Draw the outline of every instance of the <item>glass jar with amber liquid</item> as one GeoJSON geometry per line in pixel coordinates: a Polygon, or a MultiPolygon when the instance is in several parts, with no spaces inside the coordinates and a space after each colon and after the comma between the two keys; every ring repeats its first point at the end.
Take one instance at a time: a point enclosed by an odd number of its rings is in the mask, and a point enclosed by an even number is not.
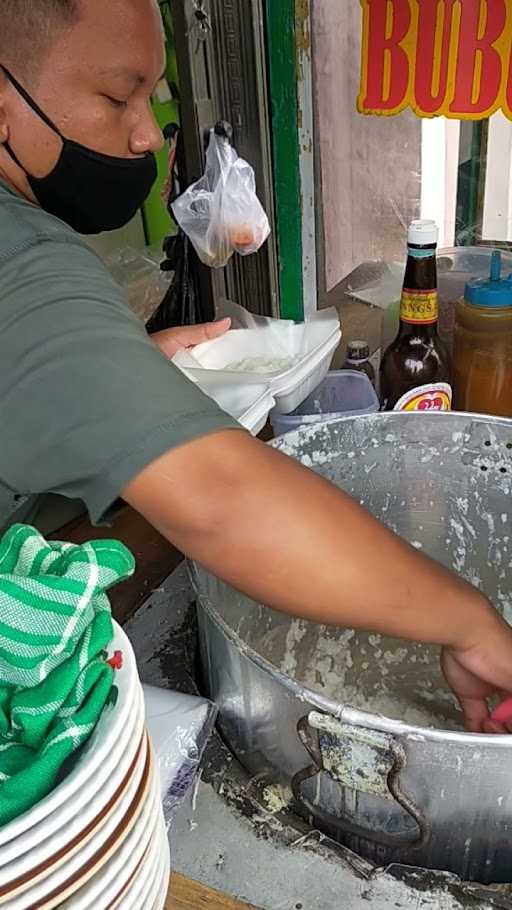
{"type": "Polygon", "coordinates": [[[498,251],[492,255],[490,279],[470,281],[466,286],[464,298],[456,306],[454,341],[454,406],[457,410],[512,418],[512,276],[501,279],[501,256],[498,251]]]}

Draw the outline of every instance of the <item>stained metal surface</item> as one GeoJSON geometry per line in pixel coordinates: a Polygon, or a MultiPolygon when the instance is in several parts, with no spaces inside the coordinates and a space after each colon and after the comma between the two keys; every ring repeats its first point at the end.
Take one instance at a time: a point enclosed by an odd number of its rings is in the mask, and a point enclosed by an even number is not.
{"type": "MultiPolygon", "coordinates": [[[[301,810],[330,835],[377,863],[399,862],[452,871],[467,880],[507,882],[511,879],[509,848],[512,819],[512,738],[470,735],[458,730],[459,717],[444,690],[431,691],[432,655],[418,647],[381,638],[371,643],[367,635],[340,630],[328,633],[309,623],[301,624],[251,601],[196,567],[195,582],[200,598],[200,634],[204,668],[211,694],[220,706],[224,736],[247,769],[295,787],[301,810]],[[395,718],[361,710],[379,685],[391,705],[396,698],[395,718]],[[356,786],[362,745],[346,747],[355,726],[371,732],[365,740],[366,785],[356,786]],[[309,647],[309,663],[325,633],[331,659],[315,677],[302,652],[309,647]],[[430,704],[436,722],[433,727],[416,724],[430,704]],[[413,723],[396,719],[411,700],[413,723]],[[340,727],[330,726],[318,721],[318,713],[339,719],[340,727]],[[382,792],[387,760],[389,792],[382,792]],[[366,784],[380,774],[381,783],[373,789],[366,784]],[[313,764],[315,743],[321,760],[313,764]]],[[[301,429],[274,444],[345,489],[402,536],[484,590],[510,622],[512,598],[509,509],[512,480],[512,421],[463,415],[388,415],[344,420],[301,429]]]]}

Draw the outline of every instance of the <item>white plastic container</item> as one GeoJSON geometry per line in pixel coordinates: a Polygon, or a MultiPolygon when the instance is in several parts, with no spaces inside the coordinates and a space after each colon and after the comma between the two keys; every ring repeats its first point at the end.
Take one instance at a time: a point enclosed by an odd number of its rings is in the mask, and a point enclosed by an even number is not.
{"type": "Polygon", "coordinates": [[[198,346],[191,351],[180,351],[172,361],[208,394],[216,399],[219,378],[226,387],[242,388],[251,385],[266,385],[275,401],[275,407],[279,413],[290,413],[316,388],[326,375],[341,339],[341,329],[336,309],[321,310],[308,322],[299,324],[289,321],[255,316],[233,304],[225,303],[218,315],[230,315],[235,327],[222,337],[198,346]],[[231,366],[251,360],[265,360],[269,363],[290,360],[291,366],[275,371],[232,371],[231,366]]]}

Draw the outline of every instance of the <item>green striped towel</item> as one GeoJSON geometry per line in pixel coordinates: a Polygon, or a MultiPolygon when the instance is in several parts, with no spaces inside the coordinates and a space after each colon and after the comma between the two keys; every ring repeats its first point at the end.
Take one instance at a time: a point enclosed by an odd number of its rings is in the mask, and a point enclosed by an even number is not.
{"type": "Polygon", "coordinates": [[[110,587],[133,574],[136,563],[129,552],[120,542],[101,540],[81,545],[46,541],[34,528],[16,524],[0,540],[0,826],[5,824],[31,808],[54,788],[66,762],[89,738],[112,691],[114,671],[108,663],[106,650],[113,639],[113,627],[109,601],[106,592],[110,587]]]}

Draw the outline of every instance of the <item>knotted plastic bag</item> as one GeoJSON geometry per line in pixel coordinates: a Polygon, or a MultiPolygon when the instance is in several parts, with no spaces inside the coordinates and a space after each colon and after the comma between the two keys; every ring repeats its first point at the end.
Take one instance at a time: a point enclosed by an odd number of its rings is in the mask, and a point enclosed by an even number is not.
{"type": "Polygon", "coordinates": [[[201,179],[187,189],[172,205],[173,214],[178,224],[191,241],[201,261],[210,268],[220,268],[226,265],[235,252],[243,256],[251,254],[259,250],[270,234],[270,225],[266,214],[257,196],[254,170],[246,161],[238,157],[237,153],[230,143],[228,134],[218,125],[211,133],[207,152],[205,173],[201,179]]]}

